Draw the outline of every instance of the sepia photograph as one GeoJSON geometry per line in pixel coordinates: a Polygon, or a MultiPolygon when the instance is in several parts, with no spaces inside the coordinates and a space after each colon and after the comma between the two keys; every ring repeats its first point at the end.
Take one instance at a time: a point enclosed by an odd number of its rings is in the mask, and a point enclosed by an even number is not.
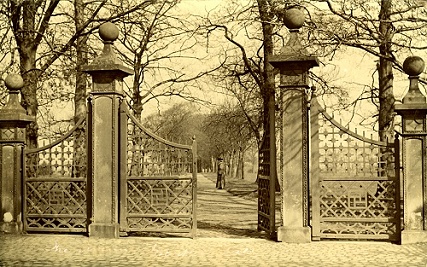
{"type": "Polygon", "coordinates": [[[427,71],[427,0],[0,0],[0,266],[191,266],[382,267],[427,267],[427,71]]]}

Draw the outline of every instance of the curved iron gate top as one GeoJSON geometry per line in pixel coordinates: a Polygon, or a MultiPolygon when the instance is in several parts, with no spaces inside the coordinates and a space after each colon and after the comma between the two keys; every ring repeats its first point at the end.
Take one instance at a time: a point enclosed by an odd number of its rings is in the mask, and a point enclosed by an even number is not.
{"type": "Polygon", "coordinates": [[[311,111],[312,153],[311,187],[312,201],[312,225],[313,239],[331,238],[346,239],[385,239],[396,242],[400,236],[400,205],[399,172],[398,168],[399,160],[399,142],[390,143],[373,140],[348,130],[333,119],[314,101],[311,111]]]}
{"type": "Polygon", "coordinates": [[[86,192],[87,182],[87,170],[86,161],[87,157],[85,129],[86,126],[85,119],[81,119],[74,128],[58,140],[39,148],[33,149],[25,149],[24,160],[24,231],[75,232],[87,232],[87,196],[86,192]]]}
{"type": "Polygon", "coordinates": [[[122,104],[121,115],[121,131],[120,136],[121,162],[120,215],[120,229],[124,232],[190,232],[194,237],[196,230],[196,193],[197,187],[196,144],[194,139],[192,145],[177,144],[163,139],[144,127],[122,104]]]}

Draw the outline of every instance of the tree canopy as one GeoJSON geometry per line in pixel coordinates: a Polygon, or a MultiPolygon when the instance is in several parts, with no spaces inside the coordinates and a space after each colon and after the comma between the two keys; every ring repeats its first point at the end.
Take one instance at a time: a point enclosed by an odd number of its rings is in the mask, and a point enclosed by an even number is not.
{"type": "MultiPolygon", "coordinates": [[[[126,99],[136,115],[140,115],[147,103],[176,97],[193,102],[206,104],[212,101],[204,90],[220,91],[228,101],[222,109],[230,111],[228,115],[215,110],[209,116],[213,121],[218,113],[224,118],[235,113],[232,119],[239,118],[238,124],[245,126],[244,133],[259,145],[267,128],[269,110],[268,103],[277,93],[276,84],[277,72],[268,62],[287,41],[288,33],[282,22],[283,11],[296,4],[304,9],[307,19],[300,38],[308,50],[321,58],[320,71],[311,72],[311,77],[319,95],[338,96],[340,107],[354,109],[360,102],[374,107],[375,128],[379,133],[380,139],[384,140],[392,134],[395,98],[393,93],[395,74],[401,71],[403,60],[412,53],[426,54],[423,39],[426,34],[427,12],[423,1],[409,0],[394,2],[386,0],[364,1],[325,0],[305,1],[269,0],[223,1],[215,5],[206,5],[205,12],[185,9],[185,1],[174,0],[162,1],[147,0],[143,1],[131,0],[120,1],[108,0],[91,1],[81,0],[31,0],[25,1],[5,0],[0,5],[0,73],[3,80],[7,73],[20,72],[25,82],[22,103],[29,114],[37,116],[37,121],[29,127],[28,136],[31,146],[37,146],[37,137],[44,131],[60,133],[69,125],[86,114],[85,106],[90,84],[88,76],[80,71],[82,65],[88,64],[101,50],[101,43],[95,34],[102,22],[113,21],[120,29],[120,36],[115,46],[122,61],[134,69],[135,75],[126,81],[126,99]],[[346,49],[357,49],[372,58],[372,73],[358,96],[349,102],[342,101],[349,95],[346,85],[337,86],[333,81],[336,77],[328,73],[328,65],[333,65],[338,56],[346,53],[346,49]],[[52,112],[59,107],[71,111],[69,116],[52,112]]],[[[0,100],[4,102],[4,90],[0,100]]],[[[235,129],[239,134],[243,134],[239,129],[235,129]]]]}

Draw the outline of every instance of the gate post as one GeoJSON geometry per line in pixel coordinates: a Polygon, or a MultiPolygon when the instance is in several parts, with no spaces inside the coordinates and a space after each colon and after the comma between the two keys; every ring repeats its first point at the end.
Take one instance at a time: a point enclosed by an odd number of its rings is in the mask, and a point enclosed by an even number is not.
{"type": "Polygon", "coordinates": [[[25,109],[19,104],[19,93],[24,84],[22,77],[20,75],[12,74],[5,79],[5,84],[9,92],[9,98],[8,102],[0,111],[0,204],[1,209],[0,216],[0,233],[22,233],[23,230],[22,225],[23,211],[22,204],[25,199],[22,188],[23,174],[23,149],[26,143],[26,126],[35,119],[31,116],[28,116],[25,109]]]}
{"type": "Polygon", "coordinates": [[[420,91],[418,85],[419,75],[424,71],[425,65],[423,59],[417,56],[411,56],[404,61],[403,68],[405,73],[409,75],[410,84],[409,89],[403,100],[403,104],[399,104],[395,106],[395,110],[402,118],[402,134],[403,138],[402,142],[403,152],[403,190],[404,194],[403,199],[404,207],[403,230],[401,233],[401,243],[404,244],[422,242],[427,242],[427,178],[426,143],[427,127],[426,121],[427,107],[426,98],[420,91]]]}
{"type": "Polygon", "coordinates": [[[96,237],[117,238],[119,235],[119,210],[118,206],[119,200],[118,182],[119,176],[119,107],[123,97],[122,83],[124,77],[133,74],[132,70],[126,67],[119,61],[114,52],[113,47],[113,42],[117,39],[119,32],[118,28],[114,24],[107,22],[102,25],[99,29],[99,34],[104,43],[104,47],[101,55],[93,60],[91,64],[83,67],[83,71],[88,73],[92,76],[93,84],[93,89],[90,94],[89,101],[88,144],[89,156],[88,165],[89,173],[88,182],[90,195],[88,205],[90,222],[89,227],[89,237],[96,237]]]}
{"type": "Polygon", "coordinates": [[[305,14],[298,8],[294,7],[285,11],[284,23],[290,32],[290,39],[277,56],[274,56],[270,62],[274,67],[280,70],[280,98],[279,103],[281,106],[282,117],[281,138],[281,157],[280,161],[283,180],[282,185],[281,203],[282,209],[282,219],[283,225],[278,228],[277,237],[279,241],[302,243],[311,241],[311,230],[309,226],[309,218],[308,155],[309,136],[308,131],[309,120],[308,116],[307,107],[306,93],[309,88],[309,70],[313,67],[318,66],[318,58],[309,55],[305,48],[303,48],[298,38],[299,29],[303,26],[305,19],[305,14]]]}

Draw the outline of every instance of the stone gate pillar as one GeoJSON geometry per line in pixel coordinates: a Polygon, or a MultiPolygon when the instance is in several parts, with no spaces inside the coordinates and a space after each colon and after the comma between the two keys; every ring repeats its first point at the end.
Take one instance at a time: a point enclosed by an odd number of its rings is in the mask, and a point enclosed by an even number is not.
{"type": "Polygon", "coordinates": [[[23,149],[26,143],[26,126],[35,119],[31,116],[28,116],[25,109],[20,105],[19,98],[20,91],[24,84],[22,76],[13,74],[6,77],[5,84],[9,92],[9,98],[8,102],[0,111],[0,204],[1,208],[0,217],[0,233],[21,233],[23,229],[23,225],[22,221],[23,215],[22,205],[26,198],[22,194],[23,168],[23,149]]]}
{"type": "Polygon", "coordinates": [[[117,38],[119,33],[118,29],[114,24],[107,22],[99,27],[99,34],[104,43],[104,47],[101,55],[95,59],[90,65],[83,67],[83,71],[87,72],[92,76],[93,88],[90,94],[89,102],[88,140],[89,158],[88,165],[90,195],[88,205],[90,222],[89,227],[89,236],[98,237],[117,238],[119,235],[118,187],[119,181],[119,109],[120,103],[123,97],[122,85],[124,77],[133,74],[132,70],[126,67],[119,61],[114,52],[113,47],[113,43],[117,38]]]}
{"type": "Polygon", "coordinates": [[[281,199],[282,210],[281,217],[283,224],[278,229],[277,235],[278,241],[293,242],[299,243],[311,241],[311,231],[308,225],[308,200],[309,196],[308,191],[308,118],[306,98],[306,90],[309,89],[309,81],[308,73],[311,68],[318,65],[318,61],[316,57],[310,56],[306,50],[302,46],[298,38],[299,30],[305,22],[305,14],[298,8],[291,8],[285,12],[284,23],[290,31],[290,37],[288,42],[281,50],[279,55],[273,57],[270,63],[276,68],[280,70],[280,98],[279,102],[282,114],[282,124],[280,136],[281,140],[280,175],[283,179],[281,199]]]}
{"type": "Polygon", "coordinates": [[[426,142],[427,128],[426,121],[427,107],[426,98],[420,91],[418,85],[419,75],[424,71],[425,65],[423,60],[417,56],[411,56],[404,61],[403,68],[405,73],[409,75],[410,84],[409,89],[403,100],[403,104],[399,104],[395,106],[395,111],[402,116],[402,134],[403,138],[402,142],[403,158],[403,191],[404,215],[403,230],[401,233],[401,244],[421,242],[427,242],[427,181],[426,142]]]}

